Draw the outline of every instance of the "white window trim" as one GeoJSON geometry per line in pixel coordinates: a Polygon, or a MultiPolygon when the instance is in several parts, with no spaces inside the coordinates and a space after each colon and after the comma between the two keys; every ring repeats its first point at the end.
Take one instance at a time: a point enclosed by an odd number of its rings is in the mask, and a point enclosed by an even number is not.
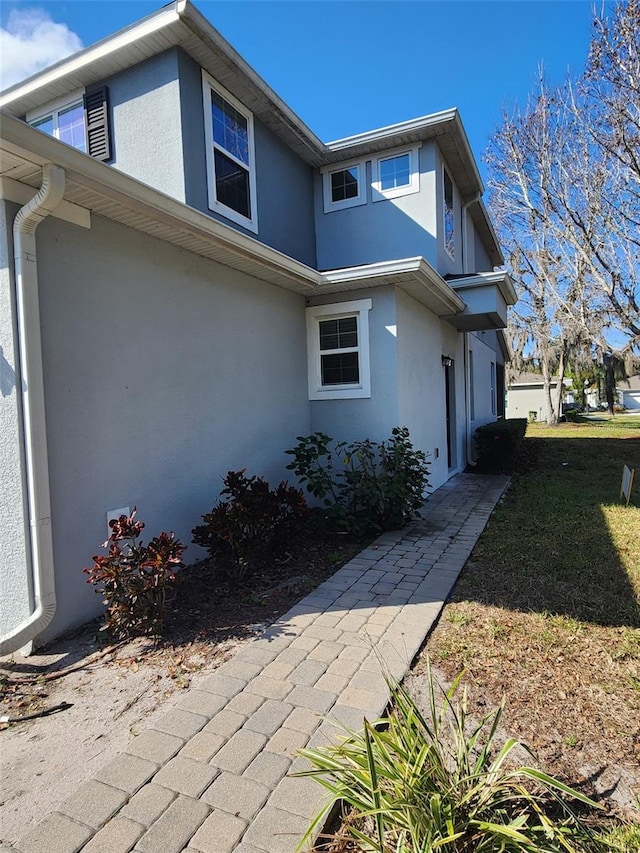
{"type": "Polygon", "coordinates": [[[445,252],[452,260],[455,260],[456,233],[455,208],[455,185],[451,176],[450,172],[443,162],[442,171],[442,241],[445,252]],[[445,174],[448,177],[452,188],[452,208],[454,225],[453,236],[453,251],[449,251],[447,247],[446,234],[446,206],[445,183],[445,174]]]}
{"type": "Polygon", "coordinates": [[[369,312],[372,307],[372,299],[363,299],[354,301],[314,306],[306,308],[308,371],[309,400],[371,398],[371,392],[369,338],[369,312]],[[353,316],[357,318],[359,369],[360,382],[356,384],[323,386],[321,379],[321,355],[319,339],[319,324],[322,320],[343,318],[353,316]]]}
{"type": "Polygon", "coordinates": [[[366,192],[367,181],[366,178],[366,159],[355,160],[324,167],[321,171],[323,182],[324,214],[334,211],[363,205],[367,203],[366,192]],[[336,172],[340,172],[353,167],[358,167],[359,172],[358,185],[358,194],[356,197],[334,202],[331,193],[331,175],[336,172]]]}
{"type": "Polygon", "coordinates": [[[374,202],[378,202],[420,192],[419,153],[420,144],[383,152],[372,161],[372,194],[374,202]],[[410,182],[406,185],[390,189],[382,189],[380,175],[380,162],[401,156],[406,154],[410,154],[410,182]]]}
{"type": "MultiPolygon", "coordinates": [[[[258,233],[256,176],[255,161],[255,144],[253,114],[229,92],[212,78],[206,71],[202,70],[203,103],[205,132],[208,200],[209,209],[246,228],[254,233],[258,233]],[[217,200],[216,193],[213,131],[211,109],[211,90],[215,91],[240,113],[246,118],[249,138],[249,185],[251,216],[248,218],[217,200]]],[[[233,159],[233,155],[221,148],[227,156],[233,159]]],[[[248,164],[241,163],[242,167],[246,169],[248,164]]]]}

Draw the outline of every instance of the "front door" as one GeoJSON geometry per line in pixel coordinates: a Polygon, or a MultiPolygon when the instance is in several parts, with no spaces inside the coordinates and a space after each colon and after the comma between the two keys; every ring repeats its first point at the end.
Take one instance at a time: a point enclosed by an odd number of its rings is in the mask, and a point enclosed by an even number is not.
{"type": "Polygon", "coordinates": [[[455,401],[455,367],[454,362],[452,359],[450,364],[445,365],[445,387],[446,409],[447,452],[448,469],[450,470],[456,466],[456,424],[455,401]]]}

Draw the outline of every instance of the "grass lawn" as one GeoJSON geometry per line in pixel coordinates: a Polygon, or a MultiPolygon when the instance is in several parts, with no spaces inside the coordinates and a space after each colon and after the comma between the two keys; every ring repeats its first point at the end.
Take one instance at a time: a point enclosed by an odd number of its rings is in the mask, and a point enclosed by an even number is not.
{"type": "Polygon", "coordinates": [[[602,797],[631,816],[640,806],[640,530],[640,417],[599,415],[575,424],[564,424],[554,428],[531,424],[525,442],[528,470],[516,476],[462,574],[425,651],[450,678],[465,668],[464,683],[469,690],[470,710],[480,715],[506,696],[504,729],[532,747],[547,770],[602,797]],[[637,470],[630,506],[622,506],[618,499],[624,463],[637,470]]]}

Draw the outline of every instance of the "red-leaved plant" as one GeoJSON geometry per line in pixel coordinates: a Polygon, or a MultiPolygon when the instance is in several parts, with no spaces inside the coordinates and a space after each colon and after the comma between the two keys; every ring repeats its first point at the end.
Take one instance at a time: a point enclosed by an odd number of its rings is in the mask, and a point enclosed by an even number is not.
{"type": "Polygon", "coordinates": [[[93,556],[94,566],[82,570],[88,575],[87,582],[97,587],[96,592],[102,595],[106,610],[105,628],[118,637],[125,638],[140,635],[162,635],[168,590],[176,580],[175,570],[182,565],[182,555],[186,547],[170,533],[163,532],[145,545],[138,540],[145,524],[134,519],[136,512],[135,506],[130,516],[123,515],[109,522],[111,534],[102,547],[108,549],[107,556],[93,556]]]}

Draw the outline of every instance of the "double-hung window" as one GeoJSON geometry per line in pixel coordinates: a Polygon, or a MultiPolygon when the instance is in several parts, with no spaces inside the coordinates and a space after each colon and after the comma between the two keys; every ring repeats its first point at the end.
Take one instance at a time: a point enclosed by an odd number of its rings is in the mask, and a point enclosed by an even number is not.
{"type": "Polygon", "coordinates": [[[205,123],[209,208],[229,219],[257,233],[257,217],[253,115],[239,102],[203,71],[203,91],[205,123]]]}
{"type": "Polygon", "coordinates": [[[372,161],[372,177],[373,201],[380,201],[418,192],[419,186],[418,145],[410,148],[391,152],[386,152],[372,161]]]}
{"type": "Polygon", "coordinates": [[[308,359],[309,398],[313,400],[367,397],[371,397],[370,382],[368,313],[372,306],[371,298],[356,301],[311,307],[307,309],[307,335],[308,359]]]}

